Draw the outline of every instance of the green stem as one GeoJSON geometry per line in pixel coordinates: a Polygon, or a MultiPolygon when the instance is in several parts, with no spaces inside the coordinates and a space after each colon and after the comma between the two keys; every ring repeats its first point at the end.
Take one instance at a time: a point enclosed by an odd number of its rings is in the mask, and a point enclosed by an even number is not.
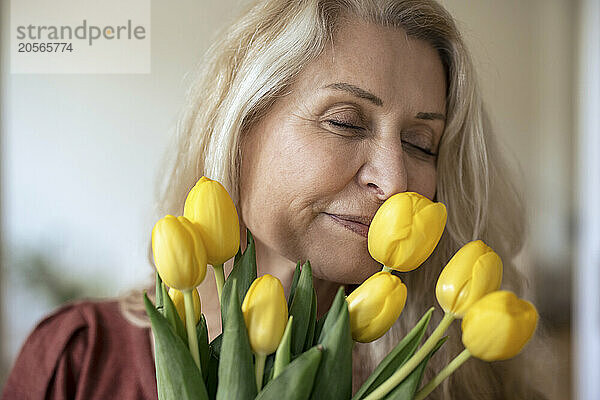
{"type": "Polygon", "coordinates": [[[255,353],[255,369],[256,379],[257,391],[259,392],[261,391],[264,371],[265,363],[266,359],[266,355],[262,354],[255,353]]]}
{"type": "Polygon", "coordinates": [[[447,329],[455,318],[453,314],[449,313],[446,313],[443,318],[427,340],[412,357],[393,374],[376,389],[363,399],[366,400],[377,400],[384,397],[407,377],[421,362],[432,350],[441,338],[447,329]]]}
{"type": "Polygon", "coordinates": [[[465,349],[457,356],[444,368],[429,382],[416,394],[414,400],[422,400],[428,395],[444,380],[450,375],[466,361],[472,356],[468,349],[465,349]]]}
{"type": "Polygon", "coordinates": [[[387,272],[392,273],[393,269],[384,265],[383,266],[382,271],[385,272],[387,272]]]}
{"type": "Polygon", "coordinates": [[[219,302],[221,302],[221,295],[225,280],[224,272],[223,268],[223,264],[218,264],[213,266],[217,290],[219,302]]]}
{"type": "Polygon", "coordinates": [[[201,368],[199,354],[198,341],[196,331],[195,314],[193,302],[193,297],[192,290],[196,290],[195,288],[193,289],[183,291],[184,299],[185,314],[187,334],[188,340],[188,346],[195,362],[201,373],[201,368]]]}

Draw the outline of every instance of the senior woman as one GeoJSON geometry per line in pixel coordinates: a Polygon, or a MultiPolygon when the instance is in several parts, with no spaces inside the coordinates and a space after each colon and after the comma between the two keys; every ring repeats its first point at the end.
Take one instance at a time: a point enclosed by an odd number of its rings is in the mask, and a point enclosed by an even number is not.
{"type": "MultiPolygon", "coordinates": [[[[269,0],[256,2],[221,35],[203,59],[195,82],[190,86],[188,103],[177,126],[176,146],[160,192],[157,218],[167,214],[181,215],[186,194],[202,174],[219,181],[227,188],[237,207],[244,245],[246,227],[255,237],[259,275],[267,273],[277,276],[288,289],[297,260],[311,260],[320,315],[328,308],[339,285],[357,285],[382,268],[367,251],[367,228],[378,207],[393,194],[412,190],[448,206],[447,227],[433,255],[417,270],[401,275],[411,294],[401,317],[386,335],[374,343],[357,345],[353,353],[355,391],[375,367],[429,306],[435,304],[434,286],[439,272],[455,251],[468,241],[481,238],[503,257],[505,286],[520,294],[523,278],[512,263],[524,240],[523,207],[509,177],[486,118],[469,55],[451,16],[437,2],[424,0],[269,0]]],[[[512,399],[543,398],[525,384],[524,369],[513,362],[489,364],[472,359],[428,397],[432,399],[512,399]]],[[[133,380],[140,390],[118,388],[127,384],[111,379],[111,395],[127,398],[153,398],[156,392],[145,388],[153,375],[149,341],[122,361],[134,368],[133,380]]],[[[212,338],[221,332],[219,306],[213,280],[207,278],[199,289],[212,338]]],[[[460,327],[455,323],[449,332],[451,339],[430,362],[425,380],[460,352],[460,327]]],[[[148,337],[148,323],[142,312],[139,292],[120,300],[122,315],[148,337]]],[[[74,367],[47,382],[46,393],[55,393],[58,385],[76,394],[89,359],[83,358],[81,370],[74,367]]],[[[124,335],[121,321],[105,333],[117,343],[124,335]]],[[[72,307],[49,318],[55,325],[63,324],[72,307]]],[[[18,360],[8,385],[14,389],[20,365],[18,360]]],[[[85,393],[94,393],[93,382],[88,376],[85,393]]],[[[103,305],[86,303],[87,310],[103,305]]],[[[93,345],[86,340],[80,352],[93,345]]],[[[94,369],[103,376],[102,364],[94,369]]],[[[86,318],[90,325],[99,316],[86,318]]],[[[19,359],[26,357],[27,343],[19,359]]],[[[114,345],[106,351],[118,352],[114,345]]],[[[33,338],[44,337],[34,331],[33,338]]]]}

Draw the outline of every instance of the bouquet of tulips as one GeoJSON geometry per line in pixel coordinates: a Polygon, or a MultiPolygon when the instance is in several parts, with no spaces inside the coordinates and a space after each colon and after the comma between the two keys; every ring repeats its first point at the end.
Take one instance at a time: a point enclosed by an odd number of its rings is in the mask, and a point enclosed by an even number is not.
{"type": "Polygon", "coordinates": [[[183,216],[166,216],[156,223],[152,232],[152,246],[157,272],[155,305],[145,295],[145,302],[155,340],[155,358],[158,393],[160,400],[215,399],[366,399],[422,399],[471,356],[487,361],[507,359],[519,353],[535,331],[538,315],[533,305],[510,292],[498,290],[502,279],[501,257],[480,240],[468,243],[455,254],[442,271],[437,282],[436,295],[445,315],[430,336],[423,341],[434,307],[430,308],[416,325],[388,354],[356,393],[352,395],[352,348],[354,342],[371,342],[385,334],[402,313],[408,289],[392,271],[413,271],[430,256],[439,241],[446,223],[446,207],[411,191],[391,196],[379,209],[369,227],[368,248],[371,256],[382,264],[382,271],[373,275],[346,297],[342,286],[328,311],[317,321],[317,305],[310,262],[297,263],[288,299],[280,281],[271,275],[257,277],[256,254],[252,235],[248,230],[246,250],[241,253],[238,218],[233,201],[219,182],[202,177],[187,196],[183,216]],[[196,287],[205,279],[207,264],[213,267],[220,302],[223,333],[210,342],[196,287]],[[444,333],[454,319],[462,319],[462,339],[465,349],[429,382],[420,386],[427,362],[445,341],[444,333]],[[223,263],[235,256],[233,270],[225,280],[223,263]]]}

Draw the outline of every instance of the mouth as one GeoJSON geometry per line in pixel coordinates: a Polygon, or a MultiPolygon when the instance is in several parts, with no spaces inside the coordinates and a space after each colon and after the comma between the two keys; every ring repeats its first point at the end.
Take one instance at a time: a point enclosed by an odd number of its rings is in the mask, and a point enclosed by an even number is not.
{"type": "Polygon", "coordinates": [[[369,237],[368,236],[368,232],[371,218],[362,216],[338,215],[334,214],[330,214],[326,213],[328,215],[337,223],[349,230],[365,238],[369,237]]]}

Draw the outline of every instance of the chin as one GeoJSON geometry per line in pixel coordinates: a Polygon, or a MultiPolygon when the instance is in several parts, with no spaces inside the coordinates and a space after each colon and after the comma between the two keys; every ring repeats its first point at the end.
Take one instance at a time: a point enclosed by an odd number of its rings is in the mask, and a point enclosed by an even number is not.
{"type": "Polygon", "coordinates": [[[302,259],[310,260],[315,278],[347,285],[354,284],[360,284],[372,275],[382,269],[382,265],[372,258],[368,251],[366,239],[364,241],[355,233],[340,227],[327,218],[323,220],[327,223],[319,227],[301,240],[306,245],[301,248],[302,259]]]}
{"type": "Polygon", "coordinates": [[[360,284],[372,275],[380,271],[382,266],[370,257],[368,261],[360,263],[349,263],[339,262],[344,258],[340,258],[334,261],[330,260],[319,260],[311,261],[311,265],[313,269],[314,278],[335,282],[346,285],[355,284],[360,284]]]}

